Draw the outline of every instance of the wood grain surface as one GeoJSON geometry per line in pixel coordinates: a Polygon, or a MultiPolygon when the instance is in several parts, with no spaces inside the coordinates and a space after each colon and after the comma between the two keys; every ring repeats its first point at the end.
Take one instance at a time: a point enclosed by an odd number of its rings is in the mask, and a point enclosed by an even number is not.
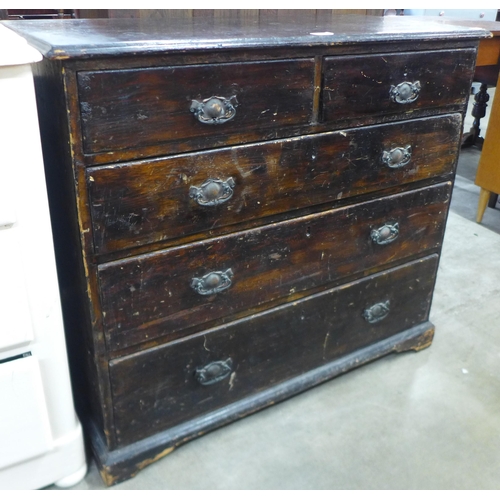
{"type": "Polygon", "coordinates": [[[383,54],[375,56],[337,57],[326,58],[324,64],[323,117],[325,121],[391,114],[407,118],[424,109],[435,108],[463,103],[469,94],[471,86],[471,76],[475,63],[476,51],[471,48],[446,51],[412,52],[401,54],[383,54]],[[421,85],[420,95],[415,101],[407,104],[401,104],[391,101],[389,94],[391,87],[406,82],[417,82],[421,85]]]}
{"type": "Polygon", "coordinates": [[[164,341],[181,336],[182,329],[220,318],[226,318],[237,312],[286,296],[322,285],[353,273],[438,248],[442,239],[451,189],[450,182],[329,211],[208,240],[100,265],[98,271],[106,336],[109,349],[117,349],[159,337],[164,341]],[[191,288],[192,279],[217,271],[226,272],[229,268],[234,275],[231,287],[219,293],[207,296],[200,295],[191,288]],[[373,243],[370,230],[379,228],[387,223],[399,223],[399,237],[389,244],[381,245],[373,243]]]}
{"type": "Polygon", "coordinates": [[[234,63],[91,72],[79,72],[78,77],[84,153],[91,153],[120,150],[188,139],[198,139],[194,144],[199,148],[211,147],[220,136],[226,137],[229,143],[243,141],[245,132],[260,129],[264,138],[269,128],[310,122],[312,118],[314,63],[313,58],[307,59],[250,63],[234,63]],[[235,117],[226,123],[213,125],[199,122],[190,110],[192,100],[202,101],[214,96],[233,100],[237,103],[235,117]]]}
{"type": "Polygon", "coordinates": [[[104,253],[169,240],[196,233],[204,238],[204,232],[220,227],[312,206],[452,173],[461,135],[461,116],[456,114],[388,125],[368,127],[281,140],[146,161],[134,162],[87,169],[95,252],[104,253]],[[199,187],[209,179],[226,180],[231,177],[235,182],[234,193],[230,199],[217,206],[201,206],[188,195],[191,186],[199,187]],[[411,146],[412,155],[409,164],[399,168],[389,168],[382,160],[384,151],[411,146]]]}
{"type": "Polygon", "coordinates": [[[202,332],[195,337],[149,350],[111,362],[110,371],[113,394],[117,444],[123,445],[194,418],[250,395],[413,326],[427,320],[437,263],[436,255],[293,303],[220,328],[202,332]],[[195,370],[211,362],[228,359],[232,361],[232,375],[210,386],[203,386],[195,379],[195,370]],[[363,317],[364,309],[382,301],[390,303],[390,311],[387,317],[377,323],[370,324],[363,317]]]}

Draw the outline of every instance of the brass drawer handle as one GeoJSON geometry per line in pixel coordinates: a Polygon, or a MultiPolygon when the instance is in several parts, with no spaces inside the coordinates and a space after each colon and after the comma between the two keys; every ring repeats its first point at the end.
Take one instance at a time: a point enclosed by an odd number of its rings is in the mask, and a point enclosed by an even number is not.
{"type": "Polygon", "coordinates": [[[406,104],[414,102],[419,96],[421,88],[421,85],[419,81],[413,82],[406,82],[406,81],[394,86],[392,84],[389,93],[392,101],[399,104],[406,104]]]}
{"type": "Polygon", "coordinates": [[[366,321],[372,324],[380,321],[384,319],[389,314],[390,310],[390,301],[388,300],[384,302],[377,303],[368,308],[363,311],[363,316],[366,321]]]}
{"type": "Polygon", "coordinates": [[[195,372],[195,378],[200,384],[205,386],[214,384],[226,378],[231,372],[233,363],[231,358],[226,359],[228,360],[222,361],[218,361],[212,362],[200,368],[197,368],[195,372]]]}
{"type": "Polygon", "coordinates": [[[230,176],[225,182],[220,179],[208,179],[199,187],[191,186],[189,190],[189,196],[201,206],[217,206],[229,200],[234,195],[235,180],[230,176]]]}
{"type": "Polygon", "coordinates": [[[195,291],[201,295],[211,295],[220,292],[229,288],[232,284],[231,278],[234,276],[232,269],[230,268],[225,271],[214,271],[207,274],[200,278],[193,278],[191,282],[191,286],[195,291]]]}
{"type": "Polygon", "coordinates": [[[192,100],[190,111],[193,112],[198,121],[204,124],[222,124],[234,118],[236,111],[235,106],[237,106],[236,96],[233,96],[229,99],[222,97],[213,96],[202,101],[192,100]]]}
{"type": "Polygon", "coordinates": [[[412,153],[412,149],[410,145],[404,147],[396,147],[389,151],[383,151],[382,158],[382,162],[390,168],[399,168],[408,164],[411,160],[412,153]]]}
{"type": "Polygon", "coordinates": [[[371,238],[376,244],[381,245],[385,245],[390,243],[394,241],[398,237],[399,233],[399,224],[397,223],[392,224],[387,223],[377,229],[372,229],[371,234],[371,238]]]}

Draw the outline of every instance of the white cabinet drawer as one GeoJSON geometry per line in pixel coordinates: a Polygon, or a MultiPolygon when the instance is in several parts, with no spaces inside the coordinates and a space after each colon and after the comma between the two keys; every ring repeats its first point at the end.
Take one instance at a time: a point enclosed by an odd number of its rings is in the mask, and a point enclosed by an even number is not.
{"type": "Polygon", "coordinates": [[[22,263],[22,255],[18,241],[18,228],[0,228],[0,275],[2,282],[0,289],[0,352],[25,344],[33,340],[33,329],[22,263]]]}
{"type": "Polygon", "coordinates": [[[45,453],[52,448],[52,439],[47,410],[38,361],[33,355],[11,361],[0,363],[0,410],[0,469],[45,453]]]}

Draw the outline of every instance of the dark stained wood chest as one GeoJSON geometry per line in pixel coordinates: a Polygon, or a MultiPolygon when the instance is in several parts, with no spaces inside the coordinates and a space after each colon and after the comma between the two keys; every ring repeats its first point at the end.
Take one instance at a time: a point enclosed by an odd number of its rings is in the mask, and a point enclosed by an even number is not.
{"type": "Polygon", "coordinates": [[[121,481],[186,441],[391,352],[428,347],[435,331],[429,313],[461,137],[462,118],[469,92],[481,30],[421,22],[416,18],[352,16],[311,24],[296,18],[290,23],[239,23],[142,21],[137,19],[6,22],[46,56],[34,69],[60,281],[76,397],[102,476],[108,485],[121,481]]]}

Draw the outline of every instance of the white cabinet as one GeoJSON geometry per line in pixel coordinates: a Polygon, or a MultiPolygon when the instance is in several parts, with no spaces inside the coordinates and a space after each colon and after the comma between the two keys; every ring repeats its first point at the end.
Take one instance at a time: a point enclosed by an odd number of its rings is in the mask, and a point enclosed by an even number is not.
{"type": "Polygon", "coordinates": [[[60,486],[70,486],[82,479],[86,471],[86,464],[81,426],[74,409],[69,374],[46,191],[33,81],[30,63],[40,60],[41,56],[22,39],[6,28],[0,26],[0,385],[0,489],[37,489],[56,483],[60,486]]]}

